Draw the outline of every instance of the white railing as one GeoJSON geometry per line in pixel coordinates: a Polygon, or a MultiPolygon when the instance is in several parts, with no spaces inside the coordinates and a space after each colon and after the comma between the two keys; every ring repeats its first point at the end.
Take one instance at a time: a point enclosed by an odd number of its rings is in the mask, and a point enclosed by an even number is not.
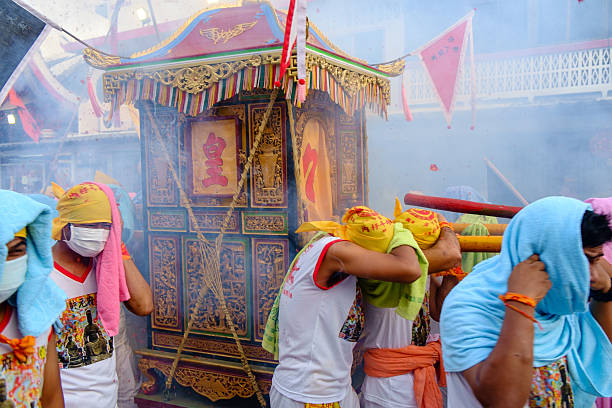
{"type": "MultiPolygon", "coordinates": [[[[477,55],[475,59],[476,87],[476,98],[478,105],[496,104],[494,102],[522,99],[526,103],[534,102],[534,98],[550,96],[571,95],[594,93],[595,97],[605,97],[612,88],[611,63],[611,41],[606,39],[588,43],[572,44],[554,47],[524,50],[503,54],[477,55]]],[[[433,88],[419,61],[406,65],[406,89],[408,101],[411,107],[438,104],[433,88]]],[[[457,99],[458,107],[469,104],[471,93],[471,81],[469,56],[465,55],[466,64],[460,77],[457,99]]]]}

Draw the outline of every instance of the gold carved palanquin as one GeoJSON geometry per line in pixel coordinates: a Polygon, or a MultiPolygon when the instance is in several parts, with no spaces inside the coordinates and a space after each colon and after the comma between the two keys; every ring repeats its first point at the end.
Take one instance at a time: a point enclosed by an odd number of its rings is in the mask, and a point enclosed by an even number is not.
{"type": "MultiPolygon", "coordinates": [[[[90,49],[85,51],[86,61],[104,70],[105,97],[114,109],[122,103],[134,103],[140,110],[144,214],[149,278],[155,305],[150,320],[149,349],[141,350],[139,366],[146,378],[142,389],[146,394],[159,391],[159,380],[168,375],[201,286],[202,261],[198,253],[197,227],[212,242],[223,222],[266,111],[272,93],[280,59],[284,15],[265,2],[244,2],[240,7],[206,10],[193,17],[164,43],[126,59],[106,56],[90,49]],[[192,207],[197,226],[188,215],[187,207],[192,207]],[[177,168],[179,187],[172,170],[177,168]]],[[[293,232],[306,220],[337,218],[349,207],[366,202],[367,169],[364,107],[368,105],[383,114],[389,101],[389,67],[380,70],[343,54],[311,24],[307,41],[308,95],[303,104],[296,104],[294,68],[282,79],[282,91],[273,103],[248,178],[235,200],[236,206],[227,223],[219,261],[225,300],[245,355],[261,389],[268,392],[274,365],[273,356],[261,348],[266,320],[290,262],[304,242],[293,232]]],[[[208,292],[197,314],[174,376],[175,382],[213,400],[251,396],[254,392],[239,362],[239,352],[216,296],[208,292]]]]}

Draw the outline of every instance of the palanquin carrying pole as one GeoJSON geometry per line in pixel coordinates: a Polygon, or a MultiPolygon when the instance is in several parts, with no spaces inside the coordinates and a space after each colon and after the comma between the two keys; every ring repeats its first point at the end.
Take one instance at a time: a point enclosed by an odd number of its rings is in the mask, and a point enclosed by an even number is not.
{"type": "Polygon", "coordinates": [[[454,199],[414,194],[406,194],[404,198],[405,205],[413,205],[440,210],[451,211],[461,213],[467,213],[490,216],[507,218],[511,218],[522,209],[522,207],[508,206],[474,202],[465,200],[454,199]]]}
{"type": "MultiPolygon", "coordinates": [[[[523,207],[508,206],[475,202],[464,200],[446,198],[414,194],[406,194],[404,198],[405,204],[461,213],[467,213],[490,216],[508,218],[514,217],[523,207]]],[[[462,252],[501,252],[502,236],[508,224],[487,224],[485,225],[491,236],[457,236],[462,252]]],[[[468,226],[467,224],[455,223],[453,227],[458,234],[468,226]]]]}

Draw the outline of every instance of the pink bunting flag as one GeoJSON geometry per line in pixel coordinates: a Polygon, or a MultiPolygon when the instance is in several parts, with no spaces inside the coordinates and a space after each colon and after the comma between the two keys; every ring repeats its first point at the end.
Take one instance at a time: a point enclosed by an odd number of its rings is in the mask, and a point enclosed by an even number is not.
{"type": "Polygon", "coordinates": [[[418,54],[431,81],[443,109],[444,115],[449,129],[454,109],[456,91],[458,83],[459,73],[462,68],[468,36],[472,36],[472,18],[475,12],[473,11],[437,37],[421,48],[412,54],[418,54]]]}

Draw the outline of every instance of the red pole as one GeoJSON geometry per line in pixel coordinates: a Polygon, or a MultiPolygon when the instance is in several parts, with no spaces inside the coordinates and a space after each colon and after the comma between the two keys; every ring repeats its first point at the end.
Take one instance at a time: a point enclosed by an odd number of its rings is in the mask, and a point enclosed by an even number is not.
{"type": "Polygon", "coordinates": [[[404,198],[404,204],[411,205],[441,210],[450,211],[461,213],[467,213],[507,218],[511,218],[524,207],[509,206],[481,203],[464,200],[454,199],[413,194],[406,194],[404,198]]]}

